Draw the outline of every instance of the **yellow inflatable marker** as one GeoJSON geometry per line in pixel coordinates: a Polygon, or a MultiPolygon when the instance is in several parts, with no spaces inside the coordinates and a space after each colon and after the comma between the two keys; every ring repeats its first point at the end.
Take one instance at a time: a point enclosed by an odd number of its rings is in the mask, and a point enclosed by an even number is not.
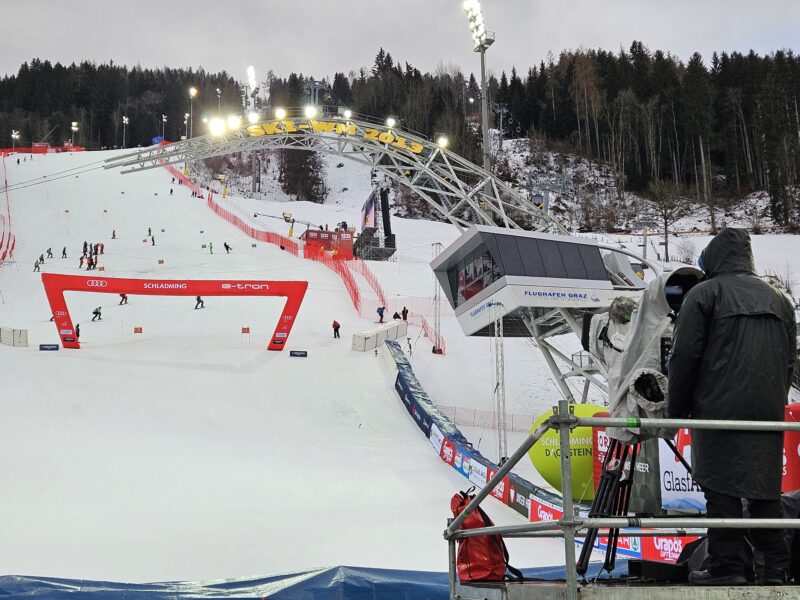
{"type": "MultiPolygon", "coordinates": [[[[591,501],[594,497],[594,486],[592,452],[592,429],[588,427],[577,427],[570,432],[570,440],[572,471],[572,492],[575,499],[581,501],[591,501]]],[[[560,492],[562,490],[559,439],[558,430],[551,429],[530,449],[529,456],[533,465],[546,481],[560,492]]],[[[581,417],[589,417],[599,412],[608,410],[607,408],[588,404],[573,405],[575,415],[581,417]]],[[[536,420],[531,431],[535,430],[539,425],[553,414],[549,411],[536,420]]]]}

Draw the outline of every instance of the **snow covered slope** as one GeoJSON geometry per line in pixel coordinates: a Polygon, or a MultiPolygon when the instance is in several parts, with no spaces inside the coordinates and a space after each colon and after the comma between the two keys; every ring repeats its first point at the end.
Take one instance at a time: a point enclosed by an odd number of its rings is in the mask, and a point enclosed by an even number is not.
{"type": "MultiPolygon", "coordinates": [[[[134,581],[207,579],[271,573],[314,566],[339,564],[437,570],[446,570],[446,547],[441,537],[453,493],[467,484],[438,459],[397,398],[378,357],[349,351],[349,335],[372,324],[356,315],[341,283],[331,271],[266,245],[251,246],[251,240],[220,219],[179,185],[170,197],[170,177],[161,169],[127,176],[99,170],[55,180],[65,170],[104,159],[108,153],[39,156],[18,166],[8,161],[10,184],[47,178],[51,182],[10,192],[17,244],[15,262],[0,269],[0,325],[29,329],[31,348],[0,347],[0,464],[4,483],[0,501],[0,564],[4,573],[134,581]],[[207,298],[205,310],[194,310],[192,298],[132,297],[128,306],[117,306],[117,296],[68,293],[67,301],[82,330],[80,351],[38,352],[38,344],[58,341],[38,273],[32,273],[34,259],[51,247],[56,258],[46,260],[43,271],[76,274],[82,241],[105,243],[104,276],[305,279],[311,283],[288,348],[309,350],[308,359],[291,359],[287,352],[267,352],[264,347],[280,310],[281,298],[207,298]],[[330,324],[335,317],[343,326],[343,340],[332,340],[330,324]],[[103,322],[90,322],[91,308],[103,306],[103,322]],[[151,227],[158,245],[142,243],[151,227]],[[239,334],[241,325],[251,326],[252,340],[239,334]],[[235,248],[232,254],[221,253],[224,240],[235,248]],[[214,256],[200,246],[213,241],[214,256]],[[133,326],[145,332],[134,340],[133,326]],[[59,259],[65,245],[69,259],[59,259]]],[[[556,541],[511,542],[513,563],[525,566],[561,563],[561,543],[556,541]]],[[[420,262],[410,266],[385,265],[402,275],[387,284],[394,293],[430,294],[430,270],[420,262]]],[[[402,222],[397,225],[410,242],[430,245],[439,230],[451,240],[456,232],[440,224],[402,222]]],[[[492,501],[485,505],[497,523],[520,523],[518,514],[492,501]]],[[[457,357],[472,352],[467,347],[441,360],[443,377],[458,371],[457,357]]],[[[450,322],[445,335],[459,335],[450,322]]]]}

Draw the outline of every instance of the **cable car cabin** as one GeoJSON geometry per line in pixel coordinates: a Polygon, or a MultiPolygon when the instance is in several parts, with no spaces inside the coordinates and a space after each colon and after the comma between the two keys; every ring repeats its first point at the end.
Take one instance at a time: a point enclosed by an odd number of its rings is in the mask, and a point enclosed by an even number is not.
{"type": "Polygon", "coordinates": [[[645,286],[643,274],[644,261],[628,251],[601,245],[590,239],[478,225],[472,227],[430,264],[466,335],[494,336],[494,322],[502,315],[504,335],[508,337],[531,337],[534,327],[537,334],[545,333],[550,326],[573,330],[579,324],[581,313],[608,308],[616,296],[629,295],[638,298],[645,286]]]}

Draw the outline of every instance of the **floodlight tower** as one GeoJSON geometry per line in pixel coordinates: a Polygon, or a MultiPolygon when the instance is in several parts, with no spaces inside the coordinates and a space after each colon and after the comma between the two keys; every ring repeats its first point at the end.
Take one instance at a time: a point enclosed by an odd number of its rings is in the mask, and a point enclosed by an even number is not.
{"type": "Polygon", "coordinates": [[[197,95],[198,91],[196,87],[193,86],[189,88],[190,103],[189,124],[189,129],[186,137],[193,137],[193,98],[197,95]]]}
{"type": "Polygon", "coordinates": [[[123,150],[126,146],[126,132],[127,126],[129,123],[129,119],[126,115],[122,117],[123,129],[123,137],[122,144],[123,150]]]}
{"type": "Polygon", "coordinates": [[[487,171],[491,171],[491,146],[489,138],[488,113],[488,94],[485,63],[485,51],[496,41],[493,33],[487,32],[479,0],[465,0],[463,7],[468,19],[473,41],[474,51],[480,53],[481,65],[481,83],[483,158],[483,168],[487,171]]]}
{"type": "Polygon", "coordinates": [[[20,134],[18,130],[16,130],[12,129],[11,133],[12,145],[12,150],[16,149],[15,148],[16,143],[20,136],[20,134]]]}

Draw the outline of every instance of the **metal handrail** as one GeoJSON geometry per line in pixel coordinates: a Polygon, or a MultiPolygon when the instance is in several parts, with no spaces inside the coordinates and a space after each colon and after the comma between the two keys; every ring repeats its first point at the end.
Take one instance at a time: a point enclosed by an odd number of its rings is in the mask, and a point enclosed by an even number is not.
{"type": "Polygon", "coordinates": [[[773,529],[800,528],[800,519],[742,519],[683,517],[669,518],[582,518],[576,515],[571,486],[571,452],[569,442],[569,431],[577,427],[617,427],[647,429],[677,428],[712,430],[763,431],[800,431],[800,422],[739,420],[711,420],[593,417],[577,417],[565,399],[553,410],[554,414],[538,426],[475,496],[458,516],[449,520],[443,537],[448,541],[451,598],[455,598],[456,573],[455,544],[456,540],[485,535],[498,535],[517,538],[561,537],[565,538],[566,597],[570,600],[578,600],[578,586],[575,556],[575,539],[584,536],[580,531],[591,529],[625,529],[623,537],[645,537],[670,534],[694,535],[711,527],[716,528],[746,529],[753,528],[773,529]],[[558,520],[460,530],[460,526],[531,448],[549,429],[558,429],[562,480],[563,517],[558,520]]]}

